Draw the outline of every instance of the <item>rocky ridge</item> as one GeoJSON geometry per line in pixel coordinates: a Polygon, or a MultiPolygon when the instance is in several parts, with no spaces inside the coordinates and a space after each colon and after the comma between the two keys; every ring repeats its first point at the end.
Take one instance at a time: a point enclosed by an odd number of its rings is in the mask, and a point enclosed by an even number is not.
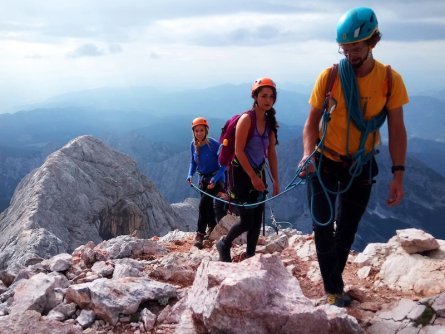
{"type": "Polygon", "coordinates": [[[143,238],[165,234],[177,228],[188,230],[185,221],[166,203],[152,183],[138,170],[136,163],[127,156],[112,150],[92,136],[81,136],[71,141],[61,149],[49,155],[41,167],[34,170],[22,179],[14,194],[9,207],[0,214],[0,269],[34,263],[61,253],[70,253],[79,246],[91,241],[97,244],[104,240],[123,234],[130,234],[134,233],[143,238]]]}
{"type": "Polygon", "coordinates": [[[72,254],[65,253],[15,271],[11,269],[0,271],[0,332],[27,333],[31,325],[35,333],[186,333],[443,333],[445,329],[445,283],[442,278],[445,261],[445,241],[436,239],[422,231],[413,229],[401,230],[386,243],[369,245],[362,253],[351,253],[346,267],[345,278],[348,291],[353,298],[351,307],[344,309],[324,304],[322,288],[312,237],[290,229],[275,231],[268,229],[266,236],[261,236],[255,257],[244,259],[244,236],[240,237],[232,249],[233,263],[220,263],[214,244],[236,220],[234,216],[228,215],[221,220],[202,250],[192,247],[194,233],[175,230],[162,237],[143,239],[132,236],[120,236],[97,244],[90,242],[75,249],[72,254]]]}

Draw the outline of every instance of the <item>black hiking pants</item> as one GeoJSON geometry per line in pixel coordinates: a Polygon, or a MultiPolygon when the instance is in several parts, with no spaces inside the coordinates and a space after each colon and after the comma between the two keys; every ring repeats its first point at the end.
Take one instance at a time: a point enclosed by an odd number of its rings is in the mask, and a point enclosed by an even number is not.
{"type": "MultiPolygon", "coordinates": [[[[339,195],[329,194],[329,199],[334,209],[332,213],[326,196],[317,175],[311,174],[308,178],[308,198],[310,208],[312,202],[313,227],[318,261],[326,293],[334,294],[343,292],[344,286],[342,275],[360,220],[366,209],[369,200],[374,176],[378,174],[377,165],[373,157],[370,162],[363,166],[362,173],[355,177],[347,191],[339,195]]],[[[321,178],[324,186],[331,190],[336,191],[345,189],[351,180],[349,172],[350,163],[333,161],[323,156],[320,168],[321,178]]],[[[317,166],[321,156],[317,156],[317,166]]]]}
{"type": "MultiPolygon", "coordinates": [[[[265,205],[261,204],[253,207],[237,207],[237,213],[240,217],[240,222],[232,226],[224,240],[226,245],[231,245],[234,239],[243,233],[247,231],[247,237],[246,256],[250,257],[255,255],[256,247],[259,237],[263,220],[265,205]]],[[[231,188],[231,192],[236,203],[255,203],[264,200],[265,193],[256,191],[251,183],[250,178],[239,164],[232,164],[230,171],[230,179],[229,183],[231,188]]],[[[257,174],[262,178],[263,182],[266,182],[265,172],[262,165],[259,170],[256,170],[257,174]]]]}
{"type": "Polygon", "coordinates": [[[240,207],[238,210],[240,217],[240,222],[232,226],[232,227],[225,238],[224,241],[226,245],[231,245],[234,239],[235,239],[240,235],[245,232],[247,232],[247,236],[246,257],[250,257],[255,255],[256,247],[259,237],[261,230],[264,208],[264,203],[254,208],[246,208],[240,207]]]}
{"type": "MultiPolygon", "coordinates": [[[[205,234],[207,228],[212,229],[216,226],[217,222],[226,214],[225,204],[223,202],[215,200],[211,197],[202,193],[199,206],[199,211],[197,228],[197,232],[205,234]]],[[[206,187],[210,184],[202,179],[199,184],[199,188],[204,191],[211,195],[216,196],[218,192],[224,192],[222,183],[218,182],[213,189],[209,189],[206,187]]]]}

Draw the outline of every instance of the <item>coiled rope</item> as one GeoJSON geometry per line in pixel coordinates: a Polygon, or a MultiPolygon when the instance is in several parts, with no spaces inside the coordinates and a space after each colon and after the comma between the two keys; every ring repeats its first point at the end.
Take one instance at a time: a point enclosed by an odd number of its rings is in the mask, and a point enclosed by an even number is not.
{"type": "MultiPolygon", "coordinates": [[[[327,109],[329,98],[325,99],[322,109],[322,119],[321,136],[320,140],[311,154],[299,166],[293,178],[285,188],[285,190],[276,195],[269,197],[263,194],[264,199],[253,203],[236,203],[210,194],[204,191],[192,183],[190,185],[197,191],[223,203],[246,208],[252,208],[273,200],[283,195],[301,184],[306,184],[305,177],[300,176],[302,172],[309,176],[310,165],[314,166],[316,176],[320,183],[323,193],[327,200],[330,212],[329,219],[325,222],[321,222],[317,220],[313,211],[313,204],[314,198],[313,191],[311,191],[310,206],[310,213],[314,222],[322,227],[333,223],[335,213],[334,204],[329,195],[339,196],[349,190],[355,178],[362,173],[364,165],[369,162],[375,152],[366,153],[365,146],[367,139],[371,133],[375,133],[385,121],[387,112],[385,107],[380,114],[374,117],[369,120],[365,120],[360,105],[360,97],[354,71],[352,67],[346,59],[341,59],[339,66],[339,75],[345,100],[348,108],[348,120],[347,135],[349,138],[349,129],[351,120],[360,131],[361,133],[360,141],[358,150],[351,157],[352,163],[348,171],[351,177],[347,185],[342,189],[333,190],[328,188],[323,181],[320,173],[323,153],[318,160],[318,167],[314,161],[314,155],[318,152],[322,153],[324,148],[324,142],[330,117],[336,106],[334,102],[328,110],[327,109]]],[[[272,213],[272,219],[277,229],[277,223],[272,213]]],[[[346,152],[349,152],[348,141],[347,137],[346,152]]]]}

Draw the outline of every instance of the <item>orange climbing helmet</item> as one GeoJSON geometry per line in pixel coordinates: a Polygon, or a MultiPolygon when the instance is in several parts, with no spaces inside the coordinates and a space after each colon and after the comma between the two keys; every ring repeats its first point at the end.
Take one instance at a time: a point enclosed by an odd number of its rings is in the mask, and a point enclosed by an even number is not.
{"type": "Polygon", "coordinates": [[[208,130],[209,126],[207,120],[203,117],[199,117],[195,118],[192,122],[192,129],[194,129],[194,127],[200,125],[204,125],[208,130]]]}
{"type": "Polygon", "coordinates": [[[254,96],[256,91],[261,87],[267,86],[272,88],[276,95],[276,85],[272,79],[267,77],[263,77],[254,81],[253,85],[252,83],[251,94],[253,98],[254,96]]]}

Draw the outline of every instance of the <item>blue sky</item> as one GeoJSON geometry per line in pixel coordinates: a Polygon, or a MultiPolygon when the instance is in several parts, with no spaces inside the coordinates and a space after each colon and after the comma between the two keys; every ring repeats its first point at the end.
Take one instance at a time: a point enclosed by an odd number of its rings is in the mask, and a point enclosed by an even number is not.
{"type": "Polygon", "coordinates": [[[335,41],[335,30],[338,19],[347,10],[356,6],[370,6],[376,11],[383,38],[374,51],[374,56],[385,63],[390,64],[404,76],[409,93],[445,89],[445,6],[445,1],[388,0],[384,1],[330,1],[260,0],[254,1],[232,0],[221,1],[201,0],[24,0],[0,0],[0,102],[0,112],[10,112],[22,105],[42,101],[49,97],[70,91],[111,86],[150,86],[169,89],[201,88],[228,83],[236,84],[250,82],[261,76],[271,76],[281,87],[294,88],[311,85],[320,71],[340,59],[335,41]]]}

